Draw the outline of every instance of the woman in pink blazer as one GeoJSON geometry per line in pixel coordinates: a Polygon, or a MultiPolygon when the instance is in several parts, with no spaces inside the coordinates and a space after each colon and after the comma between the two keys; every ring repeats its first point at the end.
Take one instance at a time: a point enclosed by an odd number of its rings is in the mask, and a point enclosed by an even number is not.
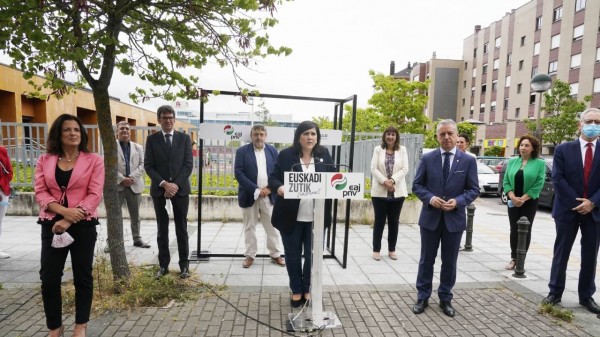
{"type": "Polygon", "coordinates": [[[90,313],[93,294],[93,283],[92,268],[97,234],[96,229],[98,222],[97,208],[101,201],[104,182],[104,166],[102,157],[87,151],[87,134],[82,123],[76,116],[64,114],[59,116],[51,126],[47,142],[47,153],[40,156],[36,164],[35,179],[35,196],[40,209],[38,222],[41,226],[41,237],[42,241],[40,277],[42,282],[42,295],[47,326],[50,331],[49,337],[60,336],[65,332],[62,319],[61,282],[67,254],[71,254],[73,275],[76,294],[75,303],[76,307],[75,324],[73,336],[78,337],[85,336],[90,313]],[[60,248],[52,247],[54,236],[67,232],[74,240],[70,245],[60,248]]]}

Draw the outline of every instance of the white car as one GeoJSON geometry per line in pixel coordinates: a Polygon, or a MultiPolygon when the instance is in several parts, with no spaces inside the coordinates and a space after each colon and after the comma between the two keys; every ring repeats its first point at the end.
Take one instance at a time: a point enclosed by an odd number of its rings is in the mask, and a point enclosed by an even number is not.
{"type": "Polygon", "coordinates": [[[489,194],[499,195],[499,190],[498,186],[499,180],[499,174],[495,172],[487,165],[483,163],[477,163],[478,179],[479,181],[480,195],[484,195],[489,194]]]}

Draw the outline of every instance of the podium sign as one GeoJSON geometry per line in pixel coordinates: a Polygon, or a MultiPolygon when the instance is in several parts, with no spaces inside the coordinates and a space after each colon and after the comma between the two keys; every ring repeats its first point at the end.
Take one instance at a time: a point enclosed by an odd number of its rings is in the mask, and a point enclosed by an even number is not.
{"type": "Polygon", "coordinates": [[[345,173],[337,172],[333,173],[327,172],[284,172],[284,186],[285,190],[284,195],[284,199],[364,199],[364,173],[345,173]]]}

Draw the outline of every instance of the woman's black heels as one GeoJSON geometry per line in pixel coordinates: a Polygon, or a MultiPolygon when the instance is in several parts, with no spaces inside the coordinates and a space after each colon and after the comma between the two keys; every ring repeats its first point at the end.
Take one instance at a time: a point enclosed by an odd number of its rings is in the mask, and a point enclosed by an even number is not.
{"type": "Polygon", "coordinates": [[[294,300],[292,294],[292,297],[290,299],[290,304],[293,308],[297,308],[301,306],[303,304],[304,300],[304,299],[301,295],[300,298],[298,300],[294,300]]]}

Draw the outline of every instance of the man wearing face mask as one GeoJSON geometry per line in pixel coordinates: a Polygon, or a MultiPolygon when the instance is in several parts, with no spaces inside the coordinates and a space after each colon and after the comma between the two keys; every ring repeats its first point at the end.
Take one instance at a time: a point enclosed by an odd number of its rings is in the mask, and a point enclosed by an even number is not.
{"type": "Polygon", "coordinates": [[[579,303],[592,313],[600,314],[600,308],[592,297],[595,292],[595,275],[600,237],[600,212],[596,205],[600,203],[600,175],[591,173],[600,171],[600,154],[597,150],[600,143],[598,139],[600,132],[600,110],[591,108],[582,112],[580,116],[579,128],[581,135],[579,139],[558,145],[555,150],[553,163],[552,180],[555,191],[555,199],[552,212],[556,228],[556,234],[549,286],[549,294],[541,303],[554,305],[560,302],[565,288],[566,270],[570,253],[578,232],[581,231],[581,267],[578,287],[579,303]]]}

